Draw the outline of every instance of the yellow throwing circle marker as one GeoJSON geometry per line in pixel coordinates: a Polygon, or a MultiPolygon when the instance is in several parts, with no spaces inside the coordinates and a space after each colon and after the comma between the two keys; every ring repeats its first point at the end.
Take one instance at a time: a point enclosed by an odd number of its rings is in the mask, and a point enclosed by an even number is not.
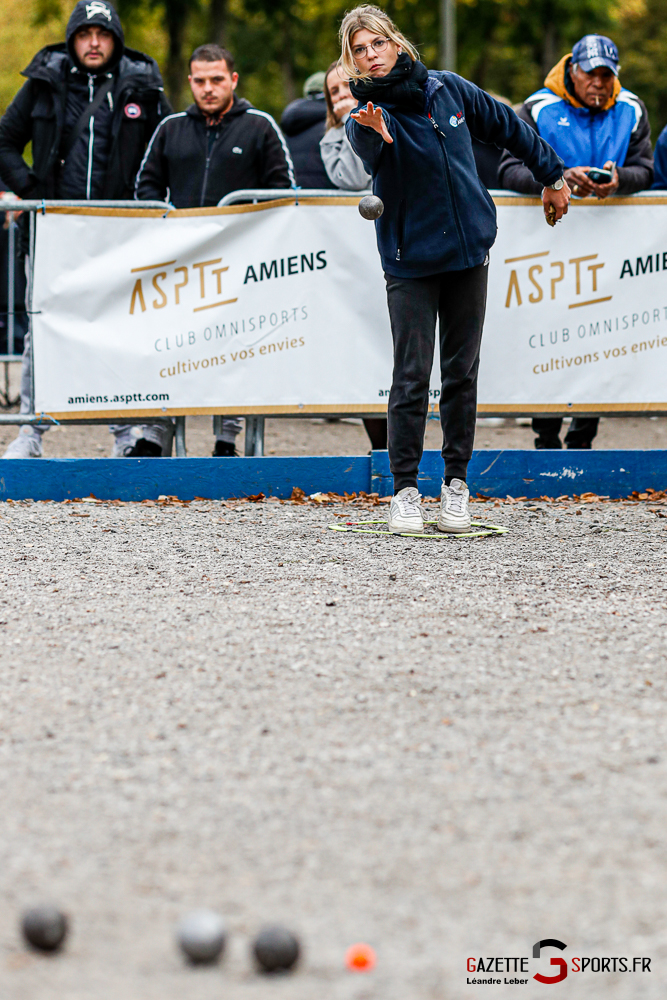
{"type": "MultiPolygon", "coordinates": [[[[341,524],[332,524],[327,527],[333,531],[382,535],[390,537],[402,537],[434,540],[440,540],[444,538],[463,538],[482,537],[494,535],[504,535],[509,529],[501,526],[472,522],[472,527],[480,530],[459,533],[431,532],[416,533],[404,532],[397,533],[390,532],[385,526],[384,530],[371,526],[378,525],[386,525],[386,520],[346,521],[341,524]]],[[[426,520],[424,525],[437,525],[437,520],[426,520]]]]}

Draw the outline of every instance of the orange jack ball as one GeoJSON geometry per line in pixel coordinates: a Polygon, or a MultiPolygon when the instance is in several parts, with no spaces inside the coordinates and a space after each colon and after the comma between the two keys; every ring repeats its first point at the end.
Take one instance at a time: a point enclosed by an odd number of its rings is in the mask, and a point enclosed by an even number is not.
{"type": "Polygon", "coordinates": [[[345,958],[346,966],[350,971],[361,972],[368,972],[372,970],[376,963],[376,955],[373,949],[368,945],[364,943],[357,943],[348,948],[345,958]]]}

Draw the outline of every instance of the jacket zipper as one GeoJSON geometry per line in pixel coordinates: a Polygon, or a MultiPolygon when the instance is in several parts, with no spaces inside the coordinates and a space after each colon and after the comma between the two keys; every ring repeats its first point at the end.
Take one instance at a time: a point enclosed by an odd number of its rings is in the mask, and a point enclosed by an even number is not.
{"type": "Polygon", "coordinates": [[[210,161],[211,157],[211,153],[209,152],[206,159],[205,166],[205,170],[201,195],[200,204],[201,207],[204,207],[205,201],[205,196],[206,192],[210,161]]]}
{"type": "Polygon", "coordinates": [[[210,163],[215,144],[219,136],[219,132],[218,131],[210,144],[209,143],[208,136],[206,136],[207,148],[207,155],[205,165],[205,169],[201,197],[200,206],[204,207],[210,163]]]}
{"type": "MultiPolygon", "coordinates": [[[[86,195],[87,200],[90,200],[91,194],[92,173],[94,142],[94,116],[91,116],[89,123],[88,163],[87,170],[86,195]]],[[[94,90],[93,77],[89,75],[89,104],[94,100],[94,90]]]]}
{"type": "MultiPolygon", "coordinates": [[[[454,197],[449,164],[445,151],[441,148],[448,184],[453,213],[460,245],[467,266],[469,262],[467,251],[463,238],[463,233],[457,206],[454,197]]],[[[442,140],[446,140],[446,136],[428,111],[428,118],[437,134],[442,140]]]]}
{"type": "Polygon", "coordinates": [[[399,204],[397,242],[396,261],[400,261],[403,247],[406,210],[406,199],[402,199],[399,204]]]}

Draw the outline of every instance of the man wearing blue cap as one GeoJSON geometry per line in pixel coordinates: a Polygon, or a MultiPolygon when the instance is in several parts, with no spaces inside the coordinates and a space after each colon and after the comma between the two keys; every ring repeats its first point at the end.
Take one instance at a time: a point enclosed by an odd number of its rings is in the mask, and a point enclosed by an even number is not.
{"type": "MultiPolygon", "coordinates": [[[[576,197],[592,196],[602,199],[614,194],[629,194],[650,188],[653,180],[653,159],[647,110],[643,101],[620,85],[618,49],[611,39],[600,35],[587,35],[577,42],[571,54],[564,56],[545,78],[545,87],[529,97],[518,112],[519,116],[536,130],[556,151],[565,163],[564,176],[576,197]],[[596,183],[589,174],[602,168],[610,173],[609,181],[596,183]]],[[[521,161],[504,150],[499,167],[499,182],[501,187],[528,194],[541,194],[541,188],[521,161]]],[[[597,432],[598,418],[575,418],[565,439],[567,448],[589,448],[597,432]]],[[[559,437],[562,422],[561,418],[534,418],[533,429],[538,435],[534,445],[539,449],[563,447],[559,437]]]]}

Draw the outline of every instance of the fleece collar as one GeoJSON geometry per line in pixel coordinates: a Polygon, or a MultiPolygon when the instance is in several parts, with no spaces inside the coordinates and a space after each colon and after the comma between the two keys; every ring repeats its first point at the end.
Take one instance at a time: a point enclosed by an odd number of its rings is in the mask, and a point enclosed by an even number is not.
{"type": "MultiPolygon", "coordinates": [[[[544,82],[545,87],[576,108],[588,108],[579,101],[574,94],[569,91],[566,85],[567,72],[572,58],[572,53],[568,53],[551,69],[544,82]]],[[[622,88],[619,79],[615,78],[612,94],[608,102],[598,110],[607,111],[614,105],[622,88]]]]}

